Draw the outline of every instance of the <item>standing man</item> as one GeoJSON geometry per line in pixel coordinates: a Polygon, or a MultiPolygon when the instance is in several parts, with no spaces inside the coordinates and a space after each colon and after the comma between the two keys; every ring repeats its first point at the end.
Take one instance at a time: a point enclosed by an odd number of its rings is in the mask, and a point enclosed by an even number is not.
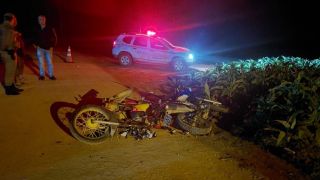
{"type": "Polygon", "coordinates": [[[39,80],[43,80],[45,79],[44,60],[46,60],[47,69],[48,69],[49,78],[52,80],[56,80],[56,77],[54,76],[52,59],[53,49],[57,42],[57,36],[55,31],[54,28],[47,27],[46,22],[46,18],[44,15],[40,15],[39,17],[38,15],[38,22],[40,26],[37,30],[34,44],[35,44],[37,52],[38,63],[39,69],[39,80]]]}
{"type": "Polygon", "coordinates": [[[5,66],[5,71],[4,86],[6,95],[19,95],[22,90],[23,92],[23,90],[16,87],[15,88],[14,81],[16,70],[16,51],[18,47],[18,40],[17,40],[19,33],[14,29],[17,25],[17,20],[14,14],[10,13],[6,13],[5,15],[4,13],[4,20],[3,24],[0,25],[0,53],[1,57],[4,62],[5,66]]]}

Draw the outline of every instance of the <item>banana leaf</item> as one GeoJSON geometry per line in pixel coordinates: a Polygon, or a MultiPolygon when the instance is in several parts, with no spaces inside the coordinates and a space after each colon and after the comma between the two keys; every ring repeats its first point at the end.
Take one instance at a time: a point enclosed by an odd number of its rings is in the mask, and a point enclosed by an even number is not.
{"type": "Polygon", "coordinates": [[[279,146],[283,140],[285,138],[286,134],[284,131],[280,131],[279,135],[278,136],[276,145],[279,146]]]}
{"type": "Polygon", "coordinates": [[[281,124],[287,129],[288,129],[292,126],[285,120],[275,120],[275,121],[280,123],[281,124]]]}

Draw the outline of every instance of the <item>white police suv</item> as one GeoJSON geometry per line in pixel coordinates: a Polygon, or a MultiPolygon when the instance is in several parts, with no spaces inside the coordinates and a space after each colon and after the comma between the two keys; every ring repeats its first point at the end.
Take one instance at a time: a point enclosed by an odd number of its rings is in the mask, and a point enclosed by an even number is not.
{"type": "Polygon", "coordinates": [[[122,34],[118,36],[113,45],[112,53],[114,57],[118,59],[120,64],[124,66],[128,66],[137,61],[159,64],[168,64],[176,71],[182,71],[186,69],[188,65],[194,62],[194,58],[193,55],[189,49],[172,45],[170,42],[163,38],[155,36],[155,32],[148,31],[148,34],[122,34]]]}

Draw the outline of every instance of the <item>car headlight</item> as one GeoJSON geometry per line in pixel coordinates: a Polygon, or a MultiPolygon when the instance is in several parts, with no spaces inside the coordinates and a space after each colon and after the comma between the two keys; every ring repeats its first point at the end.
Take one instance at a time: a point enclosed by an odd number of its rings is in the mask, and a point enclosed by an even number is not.
{"type": "Polygon", "coordinates": [[[194,61],[194,57],[193,54],[189,53],[191,54],[188,54],[187,62],[188,61],[189,62],[193,62],[194,61]]]}

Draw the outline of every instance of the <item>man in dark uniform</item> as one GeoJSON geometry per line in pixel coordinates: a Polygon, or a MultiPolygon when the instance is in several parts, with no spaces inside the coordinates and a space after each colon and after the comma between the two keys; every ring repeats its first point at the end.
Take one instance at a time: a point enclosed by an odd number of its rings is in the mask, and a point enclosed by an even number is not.
{"type": "Polygon", "coordinates": [[[23,90],[16,87],[15,88],[14,81],[16,70],[16,51],[18,47],[17,35],[21,34],[14,30],[17,24],[17,20],[14,14],[10,13],[6,13],[5,15],[4,13],[4,20],[3,24],[0,25],[0,52],[1,58],[4,63],[5,67],[5,72],[4,83],[5,93],[8,95],[19,95],[22,90],[23,92],[23,90]]]}

